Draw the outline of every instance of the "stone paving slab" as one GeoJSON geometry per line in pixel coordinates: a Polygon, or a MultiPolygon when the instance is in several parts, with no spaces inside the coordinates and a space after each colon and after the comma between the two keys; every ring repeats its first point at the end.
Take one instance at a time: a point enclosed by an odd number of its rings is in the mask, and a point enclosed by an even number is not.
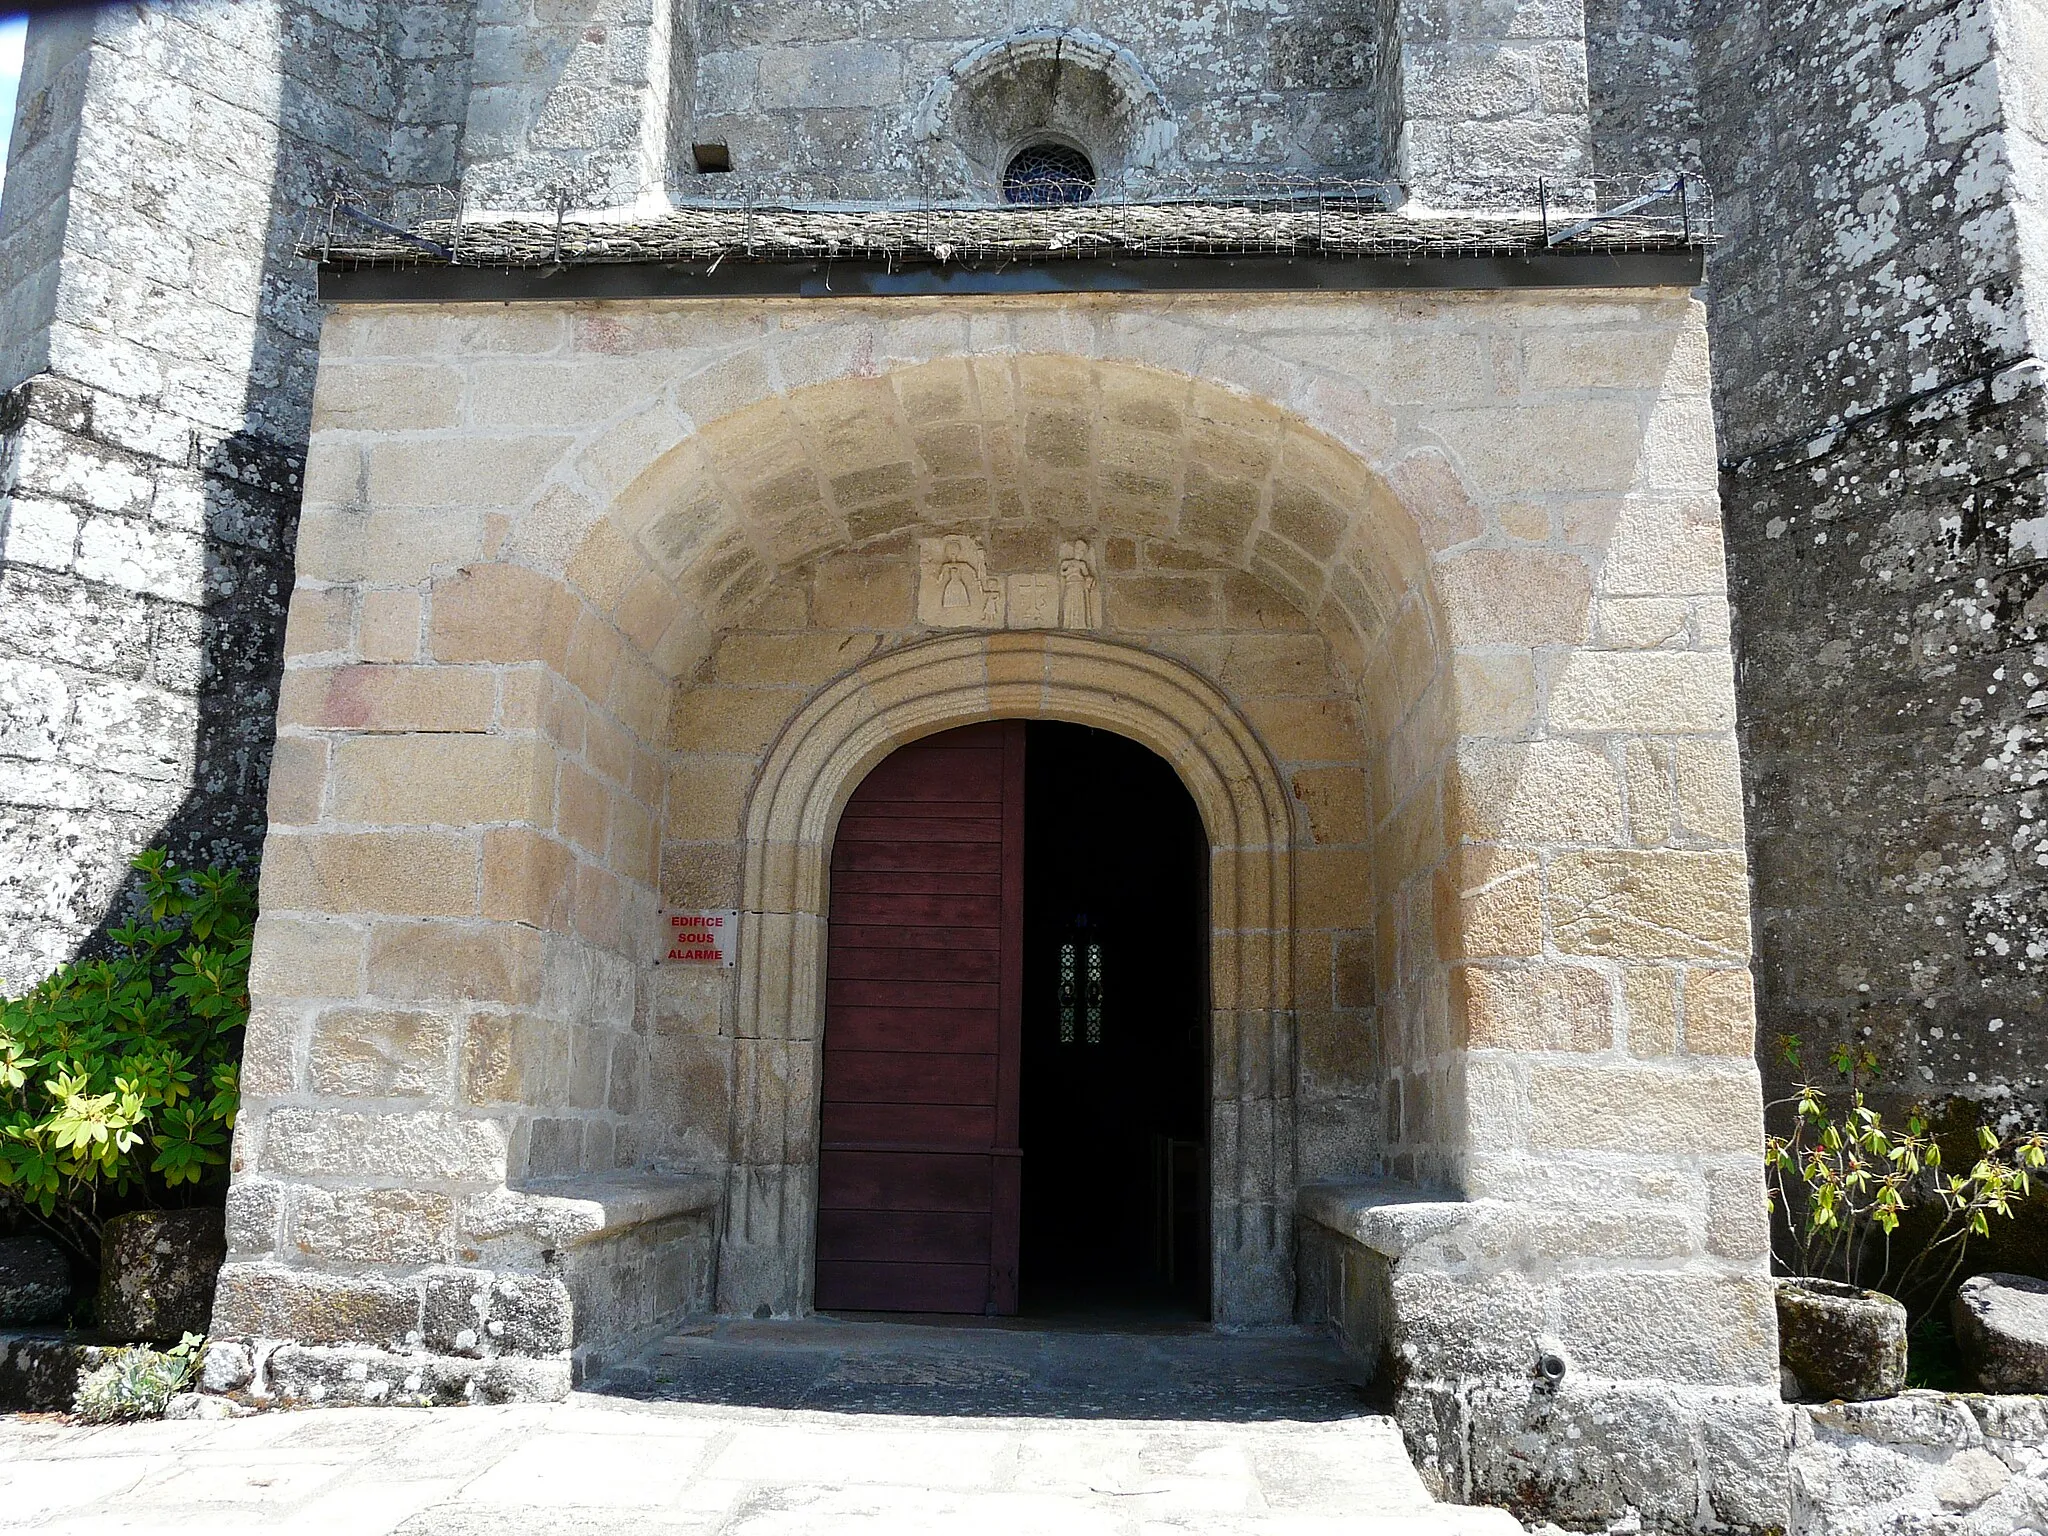
{"type": "Polygon", "coordinates": [[[235,1419],[89,1427],[36,1418],[0,1417],[0,1530],[134,1536],[279,1532],[300,1536],[493,1536],[531,1530],[562,1536],[865,1536],[913,1536],[923,1532],[1005,1536],[1519,1536],[1522,1527],[1503,1512],[1433,1504],[1387,1418],[1368,1412],[1328,1352],[1296,1338],[1268,1338],[1268,1396],[1248,1381],[1261,1350],[1217,1335],[1041,1335],[873,1324],[725,1328],[668,1341],[618,1376],[651,1401],[584,1391],[557,1405],[438,1409],[340,1408],[235,1419]],[[1127,1372],[1160,1372],[1186,1394],[1184,1413],[1172,1415],[1164,1388],[1143,1395],[1150,1413],[1120,1418],[1090,1409],[1123,1400],[1127,1372]],[[758,1365],[753,1397],[786,1393],[797,1356],[811,1397],[883,1397],[884,1408],[747,1404],[748,1358],[758,1365]],[[949,1400],[975,1371],[998,1386],[980,1412],[912,1413],[920,1390],[949,1400]],[[691,1360],[713,1360],[721,1401],[686,1401],[691,1360]],[[1026,1402],[1058,1406],[1065,1391],[1080,1408],[1072,1414],[1022,1412],[1026,1402]],[[1321,1404],[1315,1417],[1274,1417],[1284,1402],[1321,1404]],[[1233,1389],[1245,1398],[1235,1419],[1222,1406],[1233,1389]],[[1315,1382],[1350,1393],[1315,1398],[1315,1382]]]}
{"type": "Polygon", "coordinates": [[[725,1322],[676,1334],[610,1374],[606,1391],[647,1400],[928,1415],[1323,1422],[1355,1417],[1380,1407],[1378,1395],[1359,1380],[1358,1369],[1327,1336],[1290,1327],[1229,1333],[1194,1324],[1106,1330],[1018,1325],[1007,1320],[976,1324],[816,1318],[793,1322],[725,1322]]]}

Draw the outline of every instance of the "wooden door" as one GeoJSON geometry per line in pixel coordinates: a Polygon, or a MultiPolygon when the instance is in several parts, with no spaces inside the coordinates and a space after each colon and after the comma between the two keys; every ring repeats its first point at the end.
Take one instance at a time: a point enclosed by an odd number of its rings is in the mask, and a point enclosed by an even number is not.
{"type": "Polygon", "coordinates": [[[1024,725],[1012,720],[954,730],[902,747],[868,775],[843,812],[832,857],[815,1296],[819,1308],[1007,1314],[1016,1312],[1020,1197],[1019,1109],[1023,917],[1024,725]]]}

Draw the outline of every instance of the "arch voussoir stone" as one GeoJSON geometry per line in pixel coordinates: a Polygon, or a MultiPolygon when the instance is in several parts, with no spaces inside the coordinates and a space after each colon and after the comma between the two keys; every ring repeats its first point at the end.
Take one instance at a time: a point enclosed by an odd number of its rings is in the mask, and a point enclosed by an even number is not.
{"type": "Polygon", "coordinates": [[[1282,1322],[1291,1315],[1293,1162],[1292,826],[1285,789],[1269,756],[1221,691],[1176,661],[1091,635],[961,634],[908,646],[868,662],[821,690],[790,720],[764,761],[747,813],[732,1150],[719,1284],[721,1311],[797,1315],[810,1307],[830,847],[839,813],[864,776],[899,744],[960,725],[993,718],[1052,718],[1116,731],[1156,751],[1175,767],[1197,804],[1211,847],[1212,1143],[1212,1311],[1218,1322],[1282,1322]]]}

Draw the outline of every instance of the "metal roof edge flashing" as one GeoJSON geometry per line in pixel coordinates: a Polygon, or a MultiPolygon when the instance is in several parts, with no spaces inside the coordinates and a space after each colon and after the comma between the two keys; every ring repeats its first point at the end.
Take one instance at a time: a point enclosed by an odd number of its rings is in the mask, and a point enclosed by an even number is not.
{"type": "Polygon", "coordinates": [[[1705,243],[1632,250],[1546,249],[1505,254],[1421,253],[1398,255],[1153,255],[988,262],[892,261],[865,259],[627,261],[526,265],[486,265],[328,260],[319,266],[319,296],[324,303],[498,303],[710,298],[854,298],[1142,293],[1468,291],[1516,289],[1693,287],[1704,281],[1705,243]]]}

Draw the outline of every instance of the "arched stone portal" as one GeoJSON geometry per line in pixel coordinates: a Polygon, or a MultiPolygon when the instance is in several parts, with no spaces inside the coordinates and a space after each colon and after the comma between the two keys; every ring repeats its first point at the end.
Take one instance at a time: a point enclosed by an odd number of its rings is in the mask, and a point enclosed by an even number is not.
{"type": "Polygon", "coordinates": [[[1210,842],[1213,1253],[1212,1314],[1222,1322],[1282,1321],[1292,1315],[1293,1088],[1292,815],[1289,796],[1266,752],[1221,692],[1184,666],[1131,647],[1081,635],[1024,633],[943,637],[890,652],[823,689],[783,731],[764,766],[747,817],[737,1037],[786,1043],[798,1060],[776,1072],[762,1054],[746,1059],[735,1079],[736,1099],[753,1121],[741,1142],[775,1161],[734,1158],[720,1272],[719,1305],[731,1313],[804,1311],[809,1301],[808,1245],[814,1224],[818,1055],[822,1040],[827,865],[840,810],[863,776],[898,745],[954,726],[992,718],[1056,719],[1108,729],[1147,745],[1175,767],[1196,801],[1210,842]]]}
{"type": "Polygon", "coordinates": [[[1232,1249],[1219,1266],[1218,1317],[1335,1319],[1360,1350],[1396,1361],[1416,1452],[1456,1487],[1466,1440],[1431,1426],[1524,1417],[1537,1338],[1561,1341],[1578,1382],[1541,1412],[1593,1421],[1619,1399],[1692,1426],[1713,1398],[1761,1435],[1775,1410],[1733,697],[1699,312],[1684,292],[632,303],[341,310],[328,320],[283,691],[218,1334],[292,1344],[263,1356],[276,1391],[546,1394],[692,1309],[802,1310],[821,853],[839,797],[894,739],[1009,710],[1104,722],[1168,755],[1202,803],[1219,856],[1219,1141],[1232,1249]],[[741,972],[655,965],[662,908],[745,910],[741,972]]]}

